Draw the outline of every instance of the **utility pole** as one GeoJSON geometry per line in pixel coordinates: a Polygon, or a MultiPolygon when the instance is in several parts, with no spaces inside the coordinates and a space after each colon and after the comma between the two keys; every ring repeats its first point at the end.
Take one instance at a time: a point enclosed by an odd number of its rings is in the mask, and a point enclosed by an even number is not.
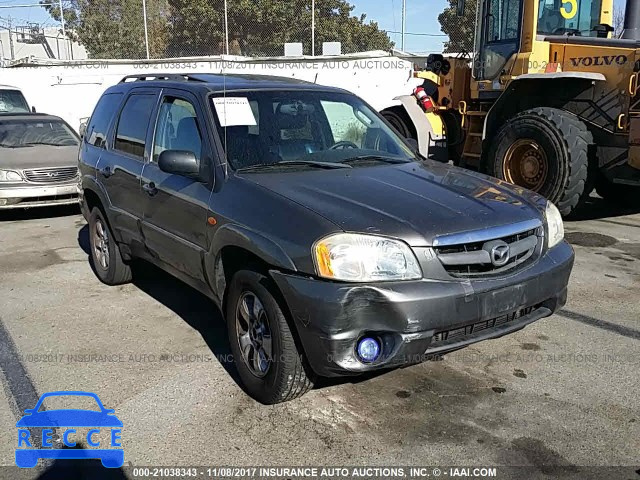
{"type": "Polygon", "coordinates": [[[311,52],[312,56],[315,56],[315,0],[311,0],[312,17],[311,36],[311,52]]]}
{"type": "Polygon", "coordinates": [[[8,33],[9,31],[9,38],[10,50],[11,60],[15,60],[15,53],[13,39],[13,30],[12,17],[8,17],[8,24],[9,28],[8,33]]]}
{"type": "Polygon", "coordinates": [[[229,55],[229,39],[228,18],[228,11],[227,0],[224,0],[224,13],[225,35],[225,51],[226,55],[229,55]]]}
{"type": "Polygon", "coordinates": [[[402,51],[405,51],[405,43],[406,21],[406,0],[403,0],[402,7],[402,12],[401,43],[401,47],[402,51]]]}
{"type": "Polygon", "coordinates": [[[65,55],[68,59],[67,40],[65,24],[64,13],[63,7],[62,0],[59,0],[59,6],[61,21],[61,25],[63,38],[63,42],[65,55]]]}
{"type": "Polygon", "coordinates": [[[146,10],[146,0],[142,0],[143,11],[144,31],[145,37],[146,55],[147,61],[150,57],[149,45],[148,36],[147,13],[146,10]]]}

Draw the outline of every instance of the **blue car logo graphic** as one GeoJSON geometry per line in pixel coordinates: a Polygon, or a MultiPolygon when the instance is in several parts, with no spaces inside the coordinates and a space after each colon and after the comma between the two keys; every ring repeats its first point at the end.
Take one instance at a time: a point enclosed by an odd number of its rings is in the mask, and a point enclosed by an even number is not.
{"type": "Polygon", "coordinates": [[[105,408],[96,393],[77,391],[58,391],[43,394],[34,408],[25,410],[25,415],[17,422],[18,432],[18,447],[15,454],[16,466],[23,468],[32,468],[36,466],[39,459],[100,459],[103,466],[109,468],[120,468],[124,462],[124,455],[121,443],[121,429],[124,425],[114,414],[114,410],[105,408]],[[100,410],[68,409],[47,410],[39,411],[43,402],[47,397],[90,397],[94,399],[100,410]],[[53,448],[52,439],[54,428],[59,430],[64,446],[69,448],[60,449],[53,448]],[[84,449],[76,448],[76,440],[80,440],[79,435],[76,428],[89,428],[88,433],[80,439],[87,442],[88,448],[84,449]],[[105,440],[97,438],[103,430],[110,430],[109,443],[110,448],[101,448],[105,440]],[[40,438],[32,438],[32,428],[42,428],[41,442],[42,448],[34,448],[40,438]]]}

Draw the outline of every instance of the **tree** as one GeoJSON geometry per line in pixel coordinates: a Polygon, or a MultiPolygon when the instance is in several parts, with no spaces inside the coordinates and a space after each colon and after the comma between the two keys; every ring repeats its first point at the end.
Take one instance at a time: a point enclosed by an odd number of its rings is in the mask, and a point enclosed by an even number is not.
{"type": "Polygon", "coordinates": [[[613,18],[613,26],[614,30],[612,34],[613,38],[620,38],[623,32],[624,28],[625,13],[624,8],[620,5],[614,5],[613,18]]]}
{"type": "MultiPolygon", "coordinates": [[[[312,17],[310,0],[228,0],[228,15],[230,54],[265,56],[282,55],[284,42],[303,42],[305,53],[311,54],[311,29],[312,17]]],[[[170,54],[178,56],[191,55],[207,55],[224,53],[224,0],[169,0],[172,11],[171,23],[172,27],[170,54]]],[[[316,0],[316,51],[320,51],[322,41],[342,41],[344,51],[357,51],[378,49],[389,50],[394,46],[386,33],[380,30],[375,22],[367,23],[364,15],[358,18],[350,15],[354,8],[344,0],[316,0]]]]}
{"type": "Polygon", "coordinates": [[[476,24],[477,0],[466,0],[464,14],[462,17],[457,16],[456,11],[457,0],[449,0],[450,5],[439,15],[438,19],[441,25],[441,30],[449,36],[449,41],[445,42],[444,53],[454,53],[473,52],[476,24]]]}
{"type": "MultiPolygon", "coordinates": [[[[67,34],[73,39],[84,45],[92,58],[146,58],[146,52],[142,4],[141,0],[73,0],[65,2],[63,9],[67,34]]],[[[165,55],[168,39],[167,33],[168,5],[167,0],[149,0],[147,4],[147,18],[150,54],[154,57],[165,55]]],[[[41,2],[50,15],[57,21],[61,20],[59,4],[51,5],[47,2],[41,2]]]]}
{"type": "MultiPolygon", "coordinates": [[[[305,54],[311,53],[311,0],[227,0],[230,54],[270,56],[283,54],[283,45],[287,42],[303,42],[305,54]]],[[[224,0],[147,0],[149,35],[152,56],[179,56],[216,55],[225,53],[224,0]]],[[[144,39],[141,0],[74,0],[65,2],[69,7],[64,9],[66,23],[79,41],[86,46],[92,57],[108,57],[115,58],[144,56],[144,39]]],[[[356,17],[352,15],[354,7],[345,0],[316,0],[316,52],[320,52],[322,41],[342,41],[344,52],[379,49],[390,50],[393,45],[386,33],[374,22],[367,22],[365,16],[356,17]]],[[[60,20],[60,12],[56,5],[44,6],[56,20],[60,20]]]]}

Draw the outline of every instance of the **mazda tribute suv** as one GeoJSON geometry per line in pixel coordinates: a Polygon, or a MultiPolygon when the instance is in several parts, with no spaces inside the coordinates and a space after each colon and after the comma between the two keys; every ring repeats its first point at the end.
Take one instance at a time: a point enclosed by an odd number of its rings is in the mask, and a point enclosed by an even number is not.
{"type": "Polygon", "coordinates": [[[261,403],[271,404],[296,398],[309,390],[318,377],[345,376],[409,365],[482,341],[512,333],[564,306],[574,253],[564,239],[563,223],[556,207],[541,196],[495,179],[424,158],[363,100],[346,91],[290,79],[257,76],[195,74],[127,77],[104,93],[88,122],[80,153],[82,209],[89,224],[92,266],[101,281],[111,286],[132,280],[131,262],[135,257],[150,261],[210,297],[225,314],[231,349],[243,388],[261,403]]]}

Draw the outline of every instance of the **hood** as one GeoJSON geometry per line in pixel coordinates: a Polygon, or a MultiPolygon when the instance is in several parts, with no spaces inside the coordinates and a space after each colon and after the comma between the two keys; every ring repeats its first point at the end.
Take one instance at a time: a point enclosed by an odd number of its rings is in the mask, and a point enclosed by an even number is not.
{"type": "Polygon", "coordinates": [[[401,239],[413,246],[429,246],[436,236],[484,229],[534,219],[542,219],[545,203],[542,197],[526,190],[477,173],[433,162],[416,163],[409,164],[334,170],[308,170],[286,173],[255,173],[242,175],[247,179],[306,207],[336,224],[341,230],[382,235],[401,239]]]}
{"type": "Polygon", "coordinates": [[[0,147],[0,168],[16,170],[21,170],[39,168],[48,168],[77,166],[79,146],[63,146],[59,147],[46,145],[37,145],[18,148],[6,148],[0,147]]]}

